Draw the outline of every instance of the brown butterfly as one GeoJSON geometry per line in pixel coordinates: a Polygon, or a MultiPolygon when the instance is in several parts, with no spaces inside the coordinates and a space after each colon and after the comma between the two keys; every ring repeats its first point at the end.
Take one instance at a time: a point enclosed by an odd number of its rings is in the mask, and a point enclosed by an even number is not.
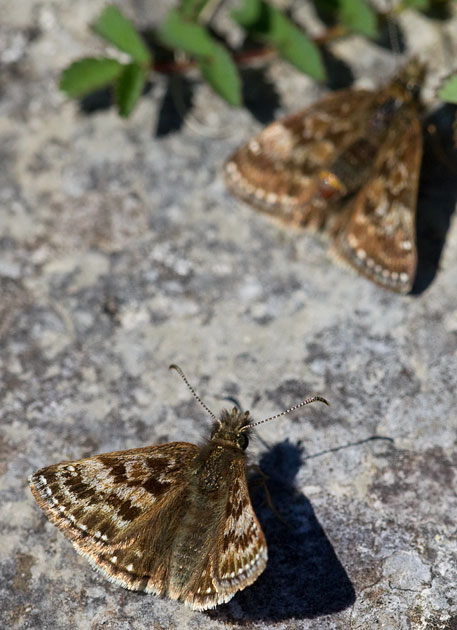
{"type": "Polygon", "coordinates": [[[424,75],[424,67],[414,59],[388,84],[378,92],[350,89],[334,92],[308,108],[269,125],[256,137],[236,151],[225,165],[226,182],[232,192],[258,209],[291,225],[316,229],[325,228],[334,240],[334,250],[338,257],[377,284],[397,292],[406,293],[412,289],[417,263],[415,220],[419,176],[422,154],[422,135],[419,117],[419,93],[424,75]]]}
{"type": "Polygon", "coordinates": [[[179,373],[192,393],[214,420],[210,438],[201,446],[179,442],[115,452],[43,468],[31,476],[29,480],[33,495],[45,514],[72,542],[78,552],[87,557],[90,563],[110,580],[128,589],[144,591],[182,601],[195,610],[205,610],[230,600],[236,592],[253,583],[264,570],[267,562],[267,547],[264,535],[250,501],[246,476],[246,451],[251,428],[315,401],[328,402],[320,396],[310,397],[286,411],[259,422],[252,423],[249,412],[225,411],[217,418],[199,398],[178,366],[171,365],[179,373]]]}

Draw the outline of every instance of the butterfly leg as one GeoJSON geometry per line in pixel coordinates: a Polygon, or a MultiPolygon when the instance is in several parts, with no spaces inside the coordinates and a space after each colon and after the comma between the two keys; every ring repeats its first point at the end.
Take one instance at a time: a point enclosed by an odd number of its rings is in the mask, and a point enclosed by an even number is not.
{"type": "Polygon", "coordinates": [[[259,486],[264,488],[267,503],[270,508],[277,518],[290,529],[290,525],[280,513],[274,504],[266,481],[270,478],[265,474],[259,466],[255,464],[248,465],[248,469],[253,470],[261,477],[250,481],[250,487],[259,486]]]}

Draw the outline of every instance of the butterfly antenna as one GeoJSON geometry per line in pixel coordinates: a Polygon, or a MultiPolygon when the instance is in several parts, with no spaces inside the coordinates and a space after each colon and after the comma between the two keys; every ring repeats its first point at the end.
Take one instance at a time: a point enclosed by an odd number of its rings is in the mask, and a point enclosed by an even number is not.
{"type": "Polygon", "coordinates": [[[328,401],[324,398],[320,396],[312,396],[280,413],[277,414],[260,421],[247,425],[251,428],[269,421],[278,418],[309,404],[318,401],[322,402],[329,406],[328,401]]]}
{"type": "Polygon", "coordinates": [[[398,59],[401,54],[401,46],[398,27],[394,19],[394,4],[393,0],[388,0],[387,4],[388,12],[386,16],[386,22],[387,30],[391,48],[396,58],[398,65],[398,59]]]}
{"type": "Polygon", "coordinates": [[[181,368],[175,364],[171,364],[169,367],[170,371],[172,369],[178,372],[181,377],[195,398],[202,406],[212,418],[220,424],[221,424],[220,420],[216,416],[208,407],[197,394],[194,389],[190,384],[181,368]]]}

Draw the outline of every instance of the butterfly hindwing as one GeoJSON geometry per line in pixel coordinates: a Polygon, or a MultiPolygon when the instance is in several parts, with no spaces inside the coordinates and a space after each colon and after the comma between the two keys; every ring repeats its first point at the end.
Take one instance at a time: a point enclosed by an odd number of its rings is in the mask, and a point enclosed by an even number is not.
{"type": "Polygon", "coordinates": [[[215,521],[217,528],[213,533],[214,545],[209,551],[202,573],[194,575],[194,583],[190,589],[191,604],[194,609],[207,609],[210,602],[212,606],[229,601],[237,591],[241,590],[253,583],[264,570],[267,562],[267,547],[264,535],[251,503],[246,478],[245,462],[241,459],[233,462],[230,468],[230,474],[224,495],[221,499],[218,519],[215,521]]]}
{"type": "Polygon", "coordinates": [[[417,260],[415,225],[416,206],[422,151],[422,138],[421,125],[415,107],[405,105],[397,112],[390,125],[388,135],[377,156],[372,174],[344,212],[345,220],[340,223],[341,227],[337,233],[335,244],[336,253],[369,279],[387,288],[400,292],[410,292],[413,283],[417,260]]]}
{"type": "Polygon", "coordinates": [[[219,537],[219,551],[217,580],[220,588],[227,592],[233,591],[241,581],[245,587],[254,581],[264,571],[267,560],[267,547],[264,534],[253,508],[249,494],[245,471],[243,475],[237,473],[233,478],[226,504],[226,515],[219,537]]]}

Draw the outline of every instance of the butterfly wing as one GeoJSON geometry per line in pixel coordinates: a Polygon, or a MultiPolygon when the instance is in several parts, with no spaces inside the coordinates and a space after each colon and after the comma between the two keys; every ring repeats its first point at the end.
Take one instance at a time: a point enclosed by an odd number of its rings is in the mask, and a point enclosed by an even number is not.
{"type": "Polygon", "coordinates": [[[374,169],[371,176],[342,214],[337,231],[335,246],[337,255],[354,267],[357,271],[378,284],[392,290],[404,293],[410,291],[413,283],[417,262],[415,219],[419,177],[422,154],[422,139],[421,126],[416,107],[405,105],[399,109],[391,123],[387,137],[376,158],[374,169]]]}
{"type": "Polygon", "coordinates": [[[266,542],[249,497],[244,458],[231,456],[228,461],[216,451],[211,450],[207,460],[201,457],[199,446],[177,442],[163,445],[105,454],[82,460],[60,464],[40,470],[29,478],[32,493],[47,516],[73,543],[78,552],[110,580],[128,589],[150,592],[182,601],[193,609],[204,610],[230,600],[236,592],[251,584],[264,570],[267,559],[266,542]]]}
{"type": "Polygon", "coordinates": [[[265,537],[253,508],[248,491],[246,476],[245,461],[240,459],[232,462],[228,481],[215,522],[216,526],[213,536],[214,541],[203,564],[203,570],[195,575],[189,587],[185,602],[194,609],[204,610],[229,601],[237,591],[241,590],[253,583],[265,569],[267,561],[267,547],[265,537]]]}
{"type": "Polygon", "coordinates": [[[310,107],[269,125],[256,137],[236,151],[226,164],[225,175],[227,186],[234,194],[255,207],[289,224],[300,226],[313,225],[318,228],[325,223],[328,199],[311,199],[317,182],[313,176],[330,164],[359,137],[363,135],[374,101],[373,92],[349,89],[334,92],[310,107]],[[357,116],[350,115],[355,108],[359,112],[357,116]]]}
{"type": "Polygon", "coordinates": [[[110,580],[130,589],[147,590],[161,595],[165,593],[174,536],[179,526],[189,472],[199,448],[191,443],[176,442],[168,444],[105,454],[77,461],[59,464],[42,469],[32,475],[29,481],[33,495],[49,519],[71,540],[77,551],[83,555],[110,580]]]}

